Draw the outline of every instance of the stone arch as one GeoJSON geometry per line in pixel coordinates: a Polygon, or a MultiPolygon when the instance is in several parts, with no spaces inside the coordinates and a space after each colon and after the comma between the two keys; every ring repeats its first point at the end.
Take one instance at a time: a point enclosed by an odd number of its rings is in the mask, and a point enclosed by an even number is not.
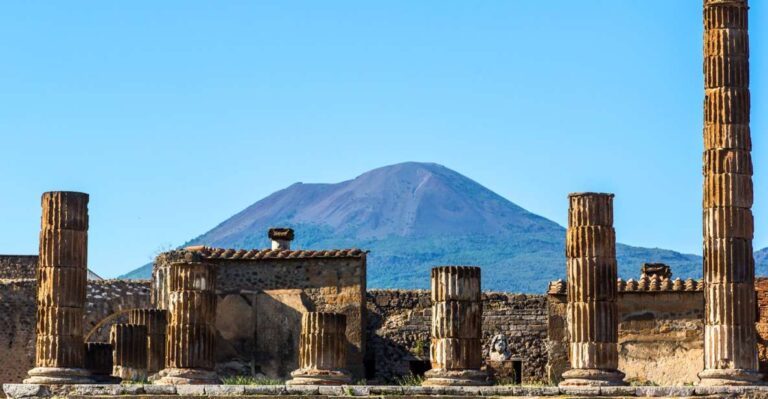
{"type": "MultiPolygon", "coordinates": [[[[91,339],[95,337],[101,337],[103,342],[104,332],[104,328],[110,326],[121,319],[127,318],[128,314],[133,308],[129,309],[123,309],[109,315],[98,322],[91,328],[85,336],[84,341],[87,342],[92,342],[91,339]]],[[[102,342],[100,341],[92,341],[95,342],[102,342]]]]}

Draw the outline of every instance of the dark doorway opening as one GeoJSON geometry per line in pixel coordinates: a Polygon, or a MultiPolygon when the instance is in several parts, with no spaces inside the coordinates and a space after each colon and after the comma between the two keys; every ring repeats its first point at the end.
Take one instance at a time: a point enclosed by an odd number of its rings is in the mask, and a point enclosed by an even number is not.
{"type": "Polygon", "coordinates": [[[513,360],[512,363],[514,371],[514,383],[518,385],[522,383],[522,360],[513,360]]]}
{"type": "Polygon", "coordinates": [[[422,360],[412,360],[409,362],[409,366],[411,374],[415,376],[424,376],[426,372],[432,368],[430,361],[422,360]]]}

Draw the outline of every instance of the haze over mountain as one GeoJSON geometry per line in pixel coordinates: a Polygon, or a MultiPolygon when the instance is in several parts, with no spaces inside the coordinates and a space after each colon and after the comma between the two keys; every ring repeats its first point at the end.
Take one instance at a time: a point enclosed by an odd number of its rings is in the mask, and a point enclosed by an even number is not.
{"type": "MultiPolygon", "coordinates": [[[[544,293],[548,281],[564,277],[565,267],[564,249],[565,229],[556,223],[527,211],[463,175],[437,164],[409,162],[375,169],[352,180],[334,184],[312,184],[296,183],[257,202],[185,245],[204,245],[232,248],[259,248],[268,246],[267,229],[272,226],[293,227],[296,231],[295,249],[326,249],[355,247],[370,250],[368,269],[368,287],[373,288],[428,288],[430,267],[444,264],[469,264],[483,266],[483,289],[535,293],[544,293]]],[[[617,248],[620,276],[637,279],[642,262],[663,262],[671,265],[675,276],[701,278],[701,257],[668,250],[636,247],[619,244],[617,248]]],[[[149,264],[122,277],[127,278],[148,278],[152,271],[149,264]]]]}

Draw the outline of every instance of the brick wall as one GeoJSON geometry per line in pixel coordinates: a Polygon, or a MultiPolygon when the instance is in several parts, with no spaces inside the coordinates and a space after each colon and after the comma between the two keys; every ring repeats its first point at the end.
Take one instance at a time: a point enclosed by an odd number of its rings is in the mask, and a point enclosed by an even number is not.
{"type": "Polygon", "coordinates": [[[756,278],[755,284],[757,303],[757,324],[756,322],[759,366],[759,369],[765,376],[768,371],[768,278],[764,277],[756,278]]]}

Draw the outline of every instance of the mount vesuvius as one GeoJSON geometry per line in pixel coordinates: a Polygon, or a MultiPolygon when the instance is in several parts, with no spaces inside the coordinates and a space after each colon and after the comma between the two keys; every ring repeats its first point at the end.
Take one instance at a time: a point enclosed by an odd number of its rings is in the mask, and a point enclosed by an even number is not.
{"type": "MultiPolygon", "coordinates": [[[[564,277],[565,269],[564,247],[565,229],[554,222],[529,212],[465,176],[438,164],[408,162],[372,170],[352,180],[334,184],[294,184],[257,202],[185,245],[205,245],[230,248],[259,248],[268,246],[267,231],[270,226],[293,227],[296,231],[295,248],[309,249],[358,248],[369,250],[368,285],[372,288],[429,288],[429,269],[437,264],[468,264],[483,266],[483,288],[487,290],[544,293],[548,281],[564,277]]],[[[663,262],[671,265],[676,277],[701,277],[701,257],[667,250],[618,245],[619,274],[626,278],[637,278],[642,262],[663,262]]],[[[149,278],[152,266],[146,265],[122,277],[127,278],[149,278]]]]}

